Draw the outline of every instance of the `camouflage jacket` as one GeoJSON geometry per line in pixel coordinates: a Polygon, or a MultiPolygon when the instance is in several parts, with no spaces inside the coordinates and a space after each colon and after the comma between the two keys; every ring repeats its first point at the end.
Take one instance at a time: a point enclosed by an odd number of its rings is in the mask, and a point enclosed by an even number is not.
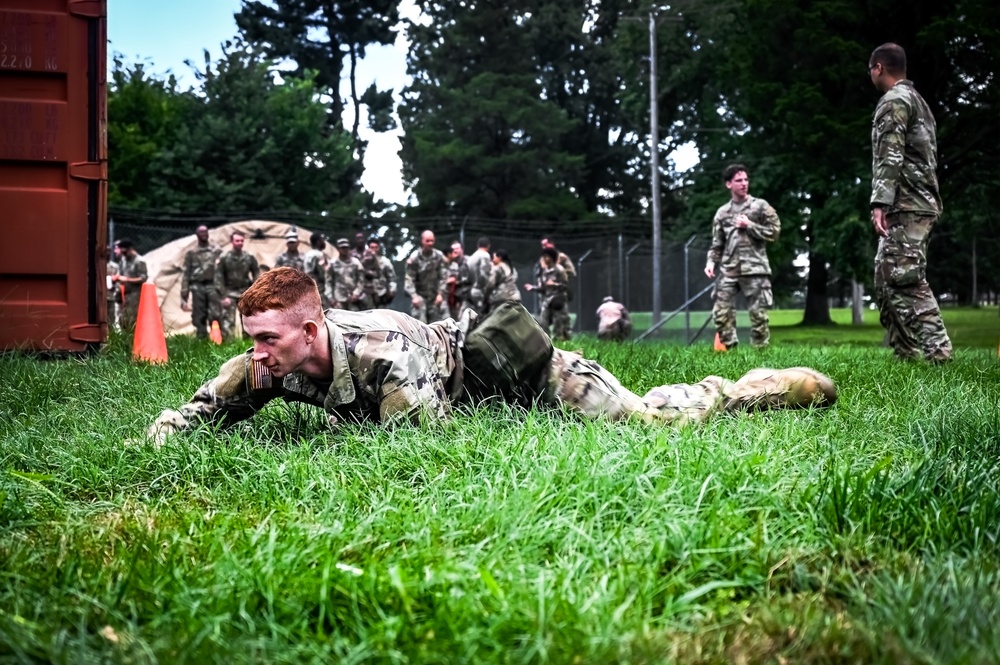
{"type": "Polygon", "coordinates": [[[459,302],[468,302],[472,300],[472,291],[475,281],[475,277],[469,267],[467,258],[463,256],[461,260],[447,262],[446,267],[446,272],[447,294],[449,297],[454,293],[454,298],[459,302]]]}
{"type": "Polygon", "coordinates": [[[517,284],[518,272],[504,261],[492,266],[491,273],[484,292],[485,302],[491,306],[507,301],[521,301],[521,295],[517,284]]]}
{"type": "Polygon", "coordinates": [[[545,300],[550,300],[557,297],[561,297],[564,301],[567,299],[568,285],[568,281],[566,272],[561,265],[557,264],[550,268],[542,268],[538,280],[535,285],[541,296],[545,300]]]}
{"type": "Polygon", "coordinates": [[[239,253],[229,249],[219,260],[216,266],[215,283],[216,290],[220,297],[238,298],[259,276],[260,270],[257,260],[254,256],[244,251],[239,253]]]}
{"type": "Polygon", "coordinates": [[[276,258],[274,267],[290,267],[300,270],[304,270],[304,255],[297,251],[293,253],[286,251],[276,258]]]}
{"type": "Polygon", "coordinates": [[[364,295],[363,270],[361,263],[354,256],[349,256],[346,261],[340,259],[339,255],[330,260],[326,278],[326,296],[333,307],[342,307],[349,303],[354,303],[360,301],[364,295]]]}
{"type": "Polygon", "coordinates": [[[305,255],[303,261],[303,271],[311,277],[317,284],[320,294],[326,294],[326,277],[329,261],[329,259],[323,251],[318,249],[310,249],[305,255]]]}
{"type": "Polygon", "coordinates": [[[871,207],[885,207],[887,213],[910,212],[939,216],[943,210],[936,173],[937,161],[936,122],[928,105],[909,80],[901,80],[884,94],[876,107],[872,125],[872,151],[873,155],[871,207]]]}
{"type": "Polygon", "coordinates": [[[181,300],[186,301],[192,287],[199,288],[206,286],[214,288],[216,268],[216,263],[221,252],[220,248],[210,245],[199,245],[185,254],[181,285],[181,300]]]}
{"type": "Polygon", "coordinates": [[[359,312],[328,310],[324,321],[328,330],[333,380],[328,385],[297,373],[274,379],[263,365],[252,360],[252,349],[224,363],[217,376],[201,386],[189,402],[178,409],[164,411],[152,428],[160,435],[194,428],[202,421],[230,424],[251,417],[268,402],[277,398],[320,406],[337,420],[355,421],[372,420],[379,422],[399,417],[416,422],[422,414],[445,419],[450,413],[451,402],[460,398],[462,388],[461,333],[454,321],[447,320],[428,325],[393,310],[359,312]]]}
{"type": "Polygon", "coordinates": [[[478,249],[467,258],[468,268],[474,279],[473,290],[477,289],[481,292],[485,292],[488,283],[492,272],[493,266],[490,254],[486,250],[478,249]]]}
{"type": "Polygon", "coordinates": [[[713,220],[711,242],[707,258],[707,266],[714,267],[718,264],[723,275],[733,277],[758,275],[763,276],[771,274],[766,245],[777,240],[780,235],[780,221],[776,212],[765,200],[749,196],[741,204],[731,201],[719,208],[713,220]],[[737,228],[735,218],[743,213],[750,219],[750,225],[745,229],[737,228]]]}
{"type": "Polygon", "coordinates": [[[390,259],[367,251],[362,262],[365,293],[380,297],[390,294],[394,295],[396,290],[396,273],[390,259]]]}
{"type": "MultiPolygon", "coordinates": [[[[127,256],[122,256],[119,266],[119,275],[132,278],[140,277],[143,283],[148,280],[148,274],[147,267],[143,259],[138,254],[135,258],[130,260],[127,256]]],[[[124,293],[126,298],[133,298],[137,300],[141,291],[142,283],[121,283],[124,288],[124,293]]]]}
{"type": "Polygon", "coordinates": [[[409,296],[418,295],[426,300],[433,300],[439,295],[445,298],[447,294],[446,283],[447,278],[446,261],[443,253],[435,247],[428,256],[420,249],[415,250],[406,260],[404,289],[409,296]]]}

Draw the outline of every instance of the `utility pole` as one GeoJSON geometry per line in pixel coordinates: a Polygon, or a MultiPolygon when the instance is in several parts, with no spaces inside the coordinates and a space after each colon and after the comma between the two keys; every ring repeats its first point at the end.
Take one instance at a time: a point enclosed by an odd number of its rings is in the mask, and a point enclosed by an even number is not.
{"type": "Polygon", "coordinates": [[[656,325],[661,317],[661,216],[658,125],[658,94],[656,20],[655,12],[651,11],[649,15],[650,49],[650,145],[653,252],[652,261],[652,325],[656,325]]]}

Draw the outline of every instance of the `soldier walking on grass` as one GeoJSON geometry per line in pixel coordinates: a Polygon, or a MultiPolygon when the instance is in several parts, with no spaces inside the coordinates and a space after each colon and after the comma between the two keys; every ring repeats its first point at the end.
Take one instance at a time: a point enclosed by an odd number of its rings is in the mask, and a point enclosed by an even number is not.
{"type": "Polygon", "coordinates": [[[350,243],[346,238],[340,238],[335,242],[339,254],[330,261],[326,277],[327,298],[332,308],[355,311],[359,311],[370,307],[365,300],[363,269],[361,262],[352,255],[350,243]]]}
{"type": "Polygon", "coordinates": [[[769,324],[768,309],[774,305],[770,279],[771,271],[765,245],[776,241],[780,234],[780,221],[776,212],[766,201],[749,195],[749,180],[747,168],[741,164],[731,164],[724,169],[723,175],[726,187],[732,196],[730,202],[720,207],[713,218],[711,241],[704,272],[710,279],[716,277],[715,268],[719,266],[719,274],[713,292],[714,303],[713,318],[720,341],[729,349],[737,346],[735,298],[738,292],[742,292],[747,300],[751,326],[751,345],[759,349],[769,345],[769,324]]]}
{"type": "Polygon", "coordinates": [[[875,49],[869,60],[868,70],[873,85],[883,94],[875,110],[871,135],[873,162],[871,205],[873,225],[880,239],[875,262],[875,293],[880,312],[880,320],[888,335],[888,341],[897,358],[905,360],[922,357],[933,363],[948,362],[952,356],[952,346],[935,297],[926,279],[927,251],[929,236],[943,209],[936,173],[937,159],[936,124],[930,108],[908,79],[905,50],[897,44],[887,43],[875,49]]]}
{"type": "Polygon", "coordinates": [[[431,323],[448,317],[446,300],[447,284],[446,258],[443,253],[434,247],[436,239],[433,231],[427,230],[421,234],[421,247],[411,253],[406,261],[404,290],[411,300],[411,316],[425,323],[431,323]]]}
{"type": "Polygon", "coordinates": [[[366,297],[372,308],[387,308],[395,298],[397,286],[396,281],[396,273],[391,261],[387,258],[381,255],[381,243],[377,236],[371,236],[368,242],[368,249],[365,254],[362,263],[364,274],[366,297]]]}
{"type": "Polygon", "coordinates": [[[538,280],[535,284],[525,284],[525,289],[529,291],[537,290],[541,292],[541,305],[539,317],[542,328],[547,332],[551,329],[551,335],[554,340],[567,340],[571,339],[570,328],[570,319],[568,309],[568,279],[565,271],[558,261],[558,251],[553,247],[547,247],[542,250],[540,261],[540,274],[538,280]]]}
{"type": "Polygon", "coordinates": [[[120,239],[117,244],[122,253],[118,274],[112,276],[113,284],[122,288],[124,293],[119,315],[119,323],[121,330],[128,334],[133,334],[136,324],[142,284],[148,279],[148,272],[144,260],[140,257],[129,239],[120,239]]]}
{"type": "Polygon", "coordinates": [[[328,258],[324,251],[326,244],[326,238],[320,233],[313,233],[310,238],[311,249],[305,255],[303,261],[303,271],[315,280],[323,301],[323,306],[325,310],[332,306],[326,294],[326,276],[328,268],[328,258]]]}
{"type": "Polygon", "coordinates": [[[219,296],[215,288],[216,263],[221,253],[220,249],[209,243],[209,230],[204,224],[196,229],[197,246],[185,253],[180,295],[182,311],[192,311],[192,320],[197,338],[208,338],[211,322],[219,318],[218,306],[219,296]],[[187,303],[190,294],[192,303],[187,303]]]}
{"type": "Polygon", "coordinates": [[[244,251],[245,235],[235,230],[231,235],[231,249],[222,255],[216,267],[215,288],[219,298],[219,315],[220,327],[223,338],[227,340],[233,339],[236,329],[236,303],[245,290],[259,277],[260,271],[257,259],[251,254],[244,251]]]}

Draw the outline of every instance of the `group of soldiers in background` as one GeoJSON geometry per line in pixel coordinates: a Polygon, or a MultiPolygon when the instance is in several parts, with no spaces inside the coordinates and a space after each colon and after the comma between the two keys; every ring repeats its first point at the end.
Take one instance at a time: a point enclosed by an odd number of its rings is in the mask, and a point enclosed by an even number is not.
{"type": "MultiPolygon", "coordinates": [[[[469,310],[481,318],[504,302],[521,300],[517,273],[506,250],[492,250],[489,238],[479,237],[476,250],[467,257],[460,241],[453,241],[445,252],[435,248],[436,235],[430,230],[422,232],[419,246],[405,260],[404,292],[410,298],[410,315],[427,324],[447,318],[458,320],[469,310]]],[[[323,234],[312,233],[308,252],[299,252],[299,234],[293,227],[286,235],[286,251],[275,258],[274,267],[286,266],[302,270],[317,283],[324,307],[356,311],[389,307],[396,296],[397,276],[391,261],[382,254],[380,238],[356,233],[353,244],[345,237],[335,241],[336,255],[330,259],[325,252],[327,241],[323,234]]],[[[236,331],[236,302],[263,270],[254,256],[244,251],[245,235],[238,231],[231,233],[231,248],[225,252],[209,243],[209,229],[200,225],[196,230],[197,245],[184,255],[180,297],[182,310],[191,312],[197,337],[209,337],[211,322],[218,321],[223,339],[231,339],[236,331]]],[[[534,271],[534,282],[524,284],[525,290],[539,293],[539,323],[556,340],[570,340],[569,302],[573,299],[572,281],[577,275],[572,260],[547,238],[542,239],[541,257],[534,271]]],[[[118,322],[124,331],[134,328],[141,285],[148,277],[145,265],[128,239],[114,244],[114,260],[108,261],[109,289],[108,293],[109,321],[118,307],[118,322]]],[[[629,335],[632,327],[627,310],[609,297],[598,310],[600,339],[621,340],[629,335]]]]}

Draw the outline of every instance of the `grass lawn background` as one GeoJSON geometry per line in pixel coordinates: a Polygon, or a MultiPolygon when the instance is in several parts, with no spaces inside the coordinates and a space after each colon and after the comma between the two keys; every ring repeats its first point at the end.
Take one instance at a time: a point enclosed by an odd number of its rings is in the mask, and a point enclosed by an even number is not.
{"type": "Polygon", "coordinates": [[[169,365],[154,367],[129,363],[127,341],[118,337],[93,358],[46,361],[11,354],[0,359],[0,660],[14,662],[401,662],[703,663],[787,662],[1000,663],[1000,379],[996,311],[944,312],[959,351],[948,366],[893,362],[877,327],[813,329],[775,325],[773,347],[716,354],[705,344],[687,347],[664,343],[607,345],[583,335],[567,344],[600,361],[638,393],[666,382],[692,382],[714,373],[733,378],[756,366],[810,365],[835,378],[841,398],[831,410],[723,415],[701,426],[678,429],[582,420],[552,410],[462,409],[451,422],[413,427],[346,426],[332,432],[318,409],[271,404],[251,422],[218,432],[209,427],[170,439],[162,449],[122,443],[139,434],[163,407],[179,405],[239,347],[171,338],[169,365]]]}

